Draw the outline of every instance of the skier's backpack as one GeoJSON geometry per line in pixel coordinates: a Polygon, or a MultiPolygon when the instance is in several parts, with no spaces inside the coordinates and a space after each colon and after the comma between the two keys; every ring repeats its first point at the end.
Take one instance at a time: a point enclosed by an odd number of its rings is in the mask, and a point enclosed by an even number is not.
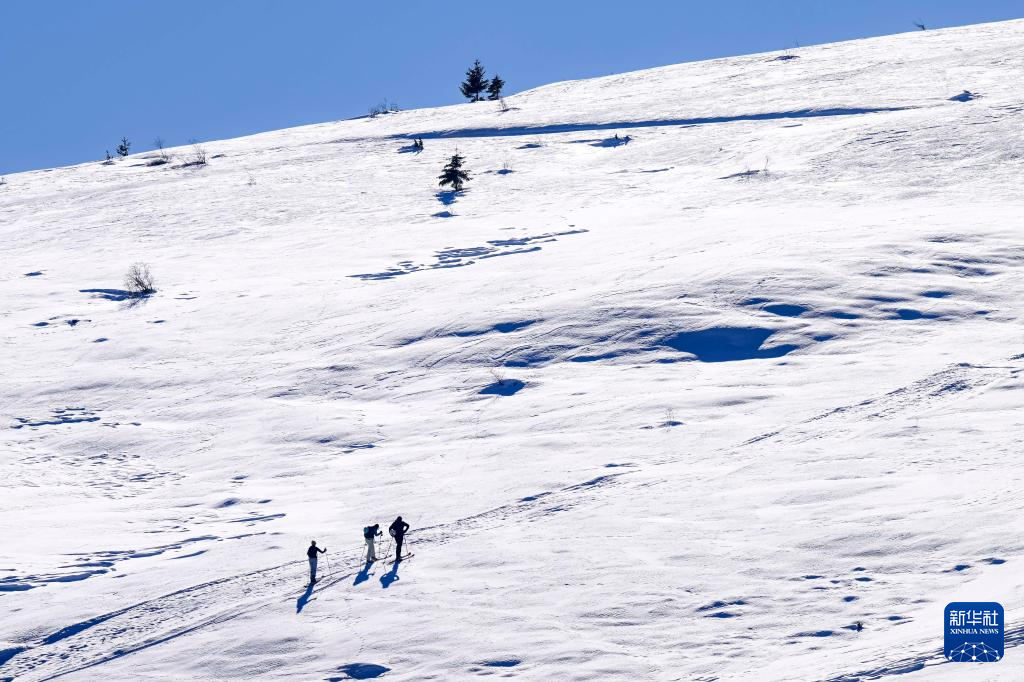
{"type": "Polygon", "coordinates": [[[364,526],[363,532],[364,538],[367,538],[372,537],[372,533],[371,528],[370,526],[366,526],[365,528],[364,526]]]}

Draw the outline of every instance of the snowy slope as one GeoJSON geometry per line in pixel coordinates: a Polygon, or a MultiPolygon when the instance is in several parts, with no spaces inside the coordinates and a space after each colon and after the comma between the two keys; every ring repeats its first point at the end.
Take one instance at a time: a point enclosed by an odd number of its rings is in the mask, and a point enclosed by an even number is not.
{"type": "Polygon", "coordinates": [[[508,98],[509,112],[483,102],[298,128],[208,144],[209,165],[149,164],[151,155],[15,175],[0,190],[0,334],[4,379],[0,393],[0,680],[461,679],[490,674],[542,680],[623,679],[695,680],[1010,679],[1024,677],[1021,429],[1024,386],[1022,195],[1024,20],[896,36],[683,65],[543,87],[508,98]],[[1000,600],[1009,620],[1006,660],[981,667],[942,663],[942,606],[959,599],[1000,600]],[[400,514],[413,525],[412,560],[363,566],[360,529],[400,514]],[[123,272],[139,259],[152,265],[159,291],[136,306],[119,294],[123,272]],[[435,197],[437,173],[456,148],[474,177],[462,197],[435,197]],[[329,550],[330,576],[306,594],[304,549],[312,537],[329,550]],[[407,149],[413,135],[426,141],[422,154],[407,149]]]}

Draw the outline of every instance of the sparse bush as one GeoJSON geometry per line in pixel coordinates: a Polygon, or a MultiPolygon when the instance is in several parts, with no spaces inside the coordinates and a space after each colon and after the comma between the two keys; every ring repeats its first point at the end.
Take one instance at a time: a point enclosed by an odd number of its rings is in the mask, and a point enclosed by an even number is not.
{"type": "Polygon", "coordinates": [[[170,156],[165,147],[165,141],[160,136],[154,139],[153,145],[157,151],[158,160],[164,163],[168,163],[170,160],[170,156]]]}
{"type": "Polygon", "coordinates": [[[194,167],[205,166],[207,163],[207,152],[203,146],[196,140],[191,140],[192,152],[186,160],[184,165],[194,167]]]}
{"type": "Polygon", "coordinates": [[[370,118],[375,118],[380,115],[392,113],[396,113],[400,110],[396,103],[390,102],[385,97],[380,103],[370,108],[369,113],[370,118]]]}
{"type": "Polygon", "coordinates": [[[131,147],[131,143],[126,137],[122,137],[121,141],[115,149],[116,153],[123,158],[127,156],[131,147]]]}
{"type": "Polygon", "coordinates": [[[914,26],[923,31],[927,30],[925,25],[919,20],[913,22],[914,26]]]}
{"type": "Polygon", "coordinates": [[[456,192],[460,192],[463,188],[463,184],[470,179],[469,173],[461,169],[464,159],[457,151],[444,167],[441,175],[439,177],[439,186],[451,185],[452,189],[456,192]]]}
{"type": "Polygon", "coordinates": [[[140,262],[131,265],[125,276],[124,283],[125,290],[130,297],[137,298],[147,296],[155,292],[155,282],[147,263],[140,262]]]}
{"type": "Polygon", "coordinates": [[[7,183],[6,179],[4,177],[0,177],[0,187],[2,187],[6,185],[7,183]]]}
{"type": "Polygon", "coordinates": [[[482,101],[482,93],[489,87],[489,82],[485,77],[485,70],[479,60],[475,60],[473,66],[466,71],[466,80],[460,86],[460,90],[463,96],[473,102],[482,101]]]}
{"type": "Polygon", "coordinates": [[[506,101],[504,97],[499,97],[497,101],[498,107],[499,112],[504,113],[509,111],[510,107],[506,101]]]}
{"type": "Polygon", "coordinates": [[[256,184],[256,179],[253,173],[250,172],[248,176],[248,180],[246,184],[249,186],[255,186],[256,184]]]}

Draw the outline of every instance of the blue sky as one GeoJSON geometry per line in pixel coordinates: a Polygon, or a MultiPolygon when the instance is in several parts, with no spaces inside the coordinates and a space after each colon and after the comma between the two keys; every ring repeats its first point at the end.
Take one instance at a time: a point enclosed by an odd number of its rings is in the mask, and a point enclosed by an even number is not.
{"type": "Polygon", "coordinates": [[[476,58],[505,79],[509,93],[560,80],[589,77],[661,65],[913,30],[915,19],[933,28],[1024,17],[1021,0],[869,0],[649,1],[619,2],[562,0],[455,3],[301,0],[0,0],[0,174],[99,159],[124,135],[134,142],[132,152],[148,150],[158,135],[173,145],[362,115],[385,97],[406,109],[460,102],[457,86],[466,67],[476,58]]]}

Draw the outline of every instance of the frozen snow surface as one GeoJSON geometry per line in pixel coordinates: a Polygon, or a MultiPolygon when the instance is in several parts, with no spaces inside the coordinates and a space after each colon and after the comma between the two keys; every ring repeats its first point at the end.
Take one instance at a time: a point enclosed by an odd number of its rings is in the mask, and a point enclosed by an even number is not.
{"type": "Polygon", "coordinates": [[[0,191],[0,372],[0,680],[450,680],[485,676],[545,680],[1003,680],[1024,678],[1024,469],[1020,457],[1024,427],[1024,252],[1021,177],[1024,170],[1024,21],[1013,21],[715,60],[543,87],[507,98],[508,112],[491,101],[322,124],[207,144],[208,165],[187,167],[188,147],[160,166],[152,153],[10,176],[0,191]],[[1006,659],[974,665],[942,661],[942,607],[961,600],[1000,601],[1008,614],[1006,659]],[[361,527],[400,515],[412,524],[409,561],[363,564],[361,527]],[[457,148],[473,177],[462,195],[437,194],[436,175],[457,148]],[[125,297],[121,277],[135,260],[151,264],[158,292],[142,300],[125,297]],[[316,589],[305,591],[305,549],[312,538],[329,550],[316,589]]]}

